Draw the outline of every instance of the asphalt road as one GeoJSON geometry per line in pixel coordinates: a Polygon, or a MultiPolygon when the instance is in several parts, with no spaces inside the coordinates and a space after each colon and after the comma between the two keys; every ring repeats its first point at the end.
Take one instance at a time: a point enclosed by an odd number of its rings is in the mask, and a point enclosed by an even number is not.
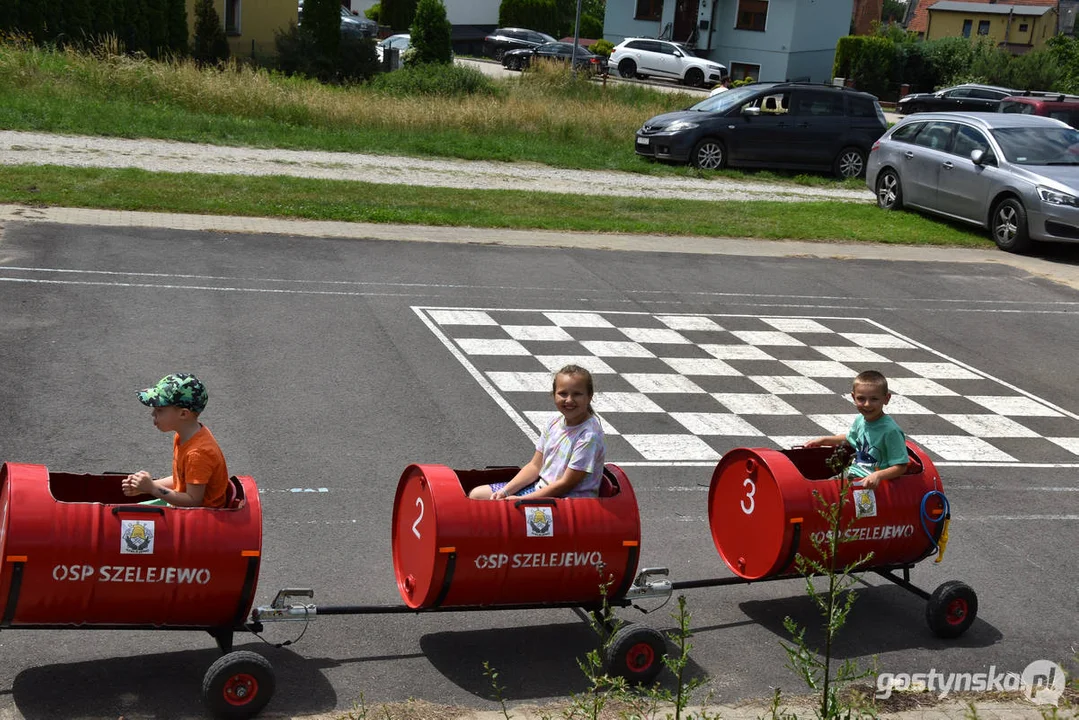
{"type": "MultiPolygon", "coordinates": [[[[265,555],[256,602],[267,604],[280,587],[312,587],[319,603],[399,604],[390,551],[390,521],[397,478],[410,462],[440,463],[461,468],[521,463],[531,455],[531,441],[421,319],[414,307],[475,308],[867,319],[1059,407],[1078,426],[1076,292],[1004,266],[489,247],[10,223],[0,241],[0,458],[77,472],[142,469],[165,475],[172,443],[156,431],[133,393],[170,371],[195,371],[212,393],[204,420],[222,443],[232,473],[252,475],[263,490],[265,555]]],[[[1079,645],[1075,549],[1079,544],[1079,469],[1061,452],[1041,466],[948,464],[940,467],[955,515],[945,562],[918,565],[911,579],[928,590],[951,578],[971,583],[981,598],[979,620],[959,641],[938,640],[925,628],[923,600],[870,576],[835,653],[892,672],[1022,671],[1033,659],[1068,660],[1079,645]]],[[[473,707],[493,707],[481,662],[496,666],[510,703],[560,697],[586,688],[575,659],[593,646],[590,632],[570,611],[544,611],[319,618],[294,646],[275,650],[252,637],[238,637],[238,646],[264,653],[275,665],[279,687],[268,716],[350,709],[362,692],[367,702],[418,698],[473,707]]],[[[203,671],[218,656],[209,637],[197,633],[6,631],[0,633],[0,718],[199,717],[198,691],[203,671]]],[[[816,617],[800,583],[786,581],[686,592],[696,631],[691,670],[707,676],[720,702],[802,690],[781,649],[785,614],[809,624],[816,617]]],[[[643,515],[642,566],[667,565],[676,580],[729,576],[710,539],[706,503],[709,466],[644,463],[628,467],[643,515]]],[[[650,615],[624,610],[623,616],[663,629],[671,628],[670,606],[650,615]]],[[[265,635],[272,643],[296,638],[300,626],[272,626],[265,635]]]]}

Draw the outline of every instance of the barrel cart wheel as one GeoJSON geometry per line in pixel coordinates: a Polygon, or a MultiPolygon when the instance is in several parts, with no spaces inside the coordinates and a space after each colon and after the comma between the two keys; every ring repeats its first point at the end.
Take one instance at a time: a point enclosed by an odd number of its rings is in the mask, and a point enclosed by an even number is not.
{"type": "Polygon", "coordinates": [[[225,655],[214,662],[204,676],[202,691],[203,701],[214,717],[232,719],[253,717],[268,704],[275,690],[275,677],[271,664],[260,655],[247,651],[236,651],[225,655]]]}
{"type": "Polygon", "coordinates": [[[607,651],[607,674],[624,677],[629,682],[641,684],[651,682],[663,668],[662,658],[666,652],[666,642],[663,635],[652,628],[634,625],[626,625],[617,630],[611,638],[607,651]]]}
{"type": "Polygon", "coordinates": [[[949,581],[937,587],[928,600],[926,611],[927,624],[937,636],[944,638],[956,638],[966,632],[976,619],[978,607],[977,595],[971,587],[960,581],[949,581]]]}

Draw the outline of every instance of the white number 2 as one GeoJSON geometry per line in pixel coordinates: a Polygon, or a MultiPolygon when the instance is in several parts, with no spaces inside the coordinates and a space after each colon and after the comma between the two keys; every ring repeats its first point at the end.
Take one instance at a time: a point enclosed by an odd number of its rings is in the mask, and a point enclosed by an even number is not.
{"type": "Polygon", "coordinates": [[[419,540],[421,537],[418,526],[423,517],[424,511],[424,506],[421,498],[417,497],[416,500],[416,504],[419,508],[419,515],[412,526],[412,531],[419,540]]]}
{"type": "Polygon", "coordinates": [[[743,482],[743,486],[748,486],[745,500],[742,500],[740,504],[743,512],[748,515],[753,513],[755,507],[754,494],[755,496],[756,487],[752,480],[747,477],[743,482]],[[746,502],[748,499],[748,507],[746,502]]]}

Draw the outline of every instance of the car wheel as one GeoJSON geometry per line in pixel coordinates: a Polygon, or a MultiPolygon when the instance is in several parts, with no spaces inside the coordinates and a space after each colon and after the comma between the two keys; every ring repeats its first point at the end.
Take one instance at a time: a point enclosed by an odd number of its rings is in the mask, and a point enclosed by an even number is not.
{"type": "Polygon", "coordinates": [[[618,70],[621,77],[631,79],[636,76],[637,66],[633,60],[625,59],[619,63],[618,70]]]}
{"type": "Polygon", "coordinates": [[[834,169],[835,174],[842,179],[863,177],[866,167],[866,153],[859,148],[851,146],[842,149],[835,160],[834,169]]]}
{"type": "Polygon", "coordinates": [[[494,48],[492,56],[495,61],[501,61],[504,55],[505,51],[503,48],[494,48]]]}
{"type": "Polygon", "coordinates": [[[685,79],[685,84],[694,87],[701,87],[704,83],[704,74],[700,69],[692,68],[686,72],[685,79]]]}
{"type": "Polygon", "coordinates": [[[1029,237],[1026,212],[1021,202],[1014,198],[1006,198],[995,207],[992,213],[991,228],[994,241],[1001,250],[1016,253],[1023,253],[1030,250],[1032,243],[1029,237]]]}
{"type": "Polygon", "coordinates": [[[507,66],[509,70],[517,71],[521,70],[521,59],[514,57],[512,57],[507,60],[507,66]]]}
{"type": "Polygon", "coordinates": [[[725,165],[726,159],[724,146],[720,141],[710,138],[704,138],[695,145],[690,157],[690,164],[697,168],[711,170],[721,169],[725,165]]]}
{"type": "Polygon", "coordinates": [[[890,169],[886,169],[881,172],[877,178],[876,187],[877,205],[884,210],[898,210],[902,208],[902,192],[899,178],[895,171],[890,169]]]}

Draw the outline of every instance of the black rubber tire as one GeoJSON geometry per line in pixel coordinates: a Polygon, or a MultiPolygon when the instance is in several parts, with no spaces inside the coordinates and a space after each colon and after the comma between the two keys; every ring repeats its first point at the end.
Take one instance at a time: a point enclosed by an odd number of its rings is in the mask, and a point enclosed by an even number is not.
{"type": "Polygon", "coordinates": [[[204,676],[202,688],[202,700],[214,718],[235,720],[253,717],[269,703],[275,691],[275,677],[271,664],[262,656],[249,651],[236,651],[224,655],[211,665],[204,676]]]}
{"type": "Polygon", "coordinates": [[[607,649],[605,671],[610,675],[623,677],[629,682],[637,684],[651,683],[663,668],[662,658],[666,652],[666,641],[662,633],[652,628],[630,624],[622,627],[611,637],[607,649]]]}
{"type": "Polygon", "coordinates": [[[507,62],[508,69],[515,71],[522,71],[522,64],[521,59],[516,57],[511,57],[507,62]]]}
{"type": "Polygon", "coordinates": [[[956,638],[966,632],[976,619],[978,610],[977,596],[972,588],[960,581],[948,581],[936,588],[927,603],[926,610],[926,619],[930,628],[939,638],[956,638]]]}
{"type": "Polygon", "coordinates": [[[842,179],[864,177],[866,170],[866,152],[859,147],[849,146],[842,149],[836,157],[833,168],[835,174],[842,179]]]}
{"type": "Polygon", "coordinates": [[[685,85],[693,87],[702,87],[704,84],[704,74],[699,68],[690,68],[685,75],[685,85]]]}
{"type": "Polygon", "coordinates": [[[994,242],[1002,250],[1019,254],[1028,252],[1033,244],[1029,236],[1027,221],[1027,215],[1024,207],[1018,199],[1009,197],[1004,199],[993,208],[990,221],[990,228],[994,242]]]}
{"type": "Polygon", "coordinates": [[[722,142],[713,138],[703,138],[694,146],[689,159],[689,164],[700,169],[711,170],[717,170],[725,167],[727,158],[725,148],[722,142]]]}
{"type": "Polygon", "coordinates": [[[881,171],[878,175],[876,183],[877,206],[885,210],[900,210],[903,206],[901,182],[896,172],[890,168],[881,171]]]}
{"type": "Polygon", "coordinates": [[[636,77],[637,67],[635,61],[628,59],[624,59],[619,63],[618,68],[619,75],[623,78],[631,79],[636,77]]]}
{"type": "Polygon", "coordinates": [[[505,52],[505,48],[495,48],[493,51],[492,56],[495,61],[501,61],[505,52]]]}

